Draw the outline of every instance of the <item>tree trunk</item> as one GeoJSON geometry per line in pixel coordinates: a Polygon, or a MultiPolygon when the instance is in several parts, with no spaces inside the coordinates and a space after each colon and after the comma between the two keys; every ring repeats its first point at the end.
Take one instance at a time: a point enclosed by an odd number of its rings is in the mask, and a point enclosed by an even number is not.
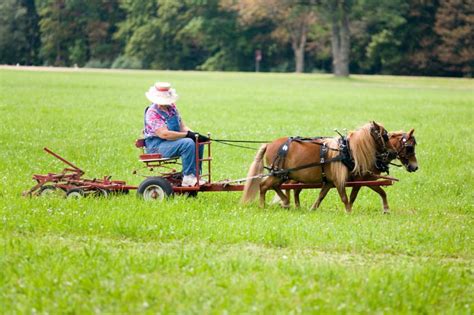
{"type": "Polygon", "coordinates": [[[294,52],[295,54],[295,60],[296,68],[295,72],[298,73],[303,73],[304,71],[304,47],[300,47],[294,52]]]}
{"type": "Polygon", "coordinates": [[[307,38],[307,28],[304,24],[299,32],[299,36],[293,36],[292,46],[294,54],[295,60],[295,72],[298,73],[303,73],[304,71],[304,62],[305,64],[304,56],[307,38]]]}
{"type": "Polygon", "coordinates": [[[339,72],[341,76],[349,76],[350,48],[350,32],[349,28],[348,9],[344,4],[342,10],[342,18],[341,22],[342,24],[340,30],[340,34],[341,60],[339,72]]]}
{"type": "Polygon", "coordinates": [[[332,19],[332,35],[331,42],[332,46],[333,68],[333,72],[335,76],[342,76],[346,77],[349,76],[349,64],[350,42],[350,35],[348,13],[349,10],[344,0],[342,4],[339,8],[337,3],[333,6],[332,19]]]}
{"type": "Polygon", "coordinates": [[[340,68],[340,50],[339,25],[337,19],[337,14],[333,12],[332,19],[332,34],[331,41],[332,55],[333,73],[337,76],[338,76],[338,72],[340,68]]]}

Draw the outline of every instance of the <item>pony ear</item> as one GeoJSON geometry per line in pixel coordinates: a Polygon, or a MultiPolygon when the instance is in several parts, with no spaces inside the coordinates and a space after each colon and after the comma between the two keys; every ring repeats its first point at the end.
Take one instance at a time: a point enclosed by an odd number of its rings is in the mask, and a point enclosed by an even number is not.
{"type": "Polygon", "coordinates": [[[412,136],[414,132],[414,128],[412,128],[408,133],[408,137],[407,138],[413,137],[412,136]]]}
{"type": "Polygon", "coordinates": [[[381,127],[374,121],[372,121],[372,125],[373,123],[374,127],[379,128],[381,127]]]}

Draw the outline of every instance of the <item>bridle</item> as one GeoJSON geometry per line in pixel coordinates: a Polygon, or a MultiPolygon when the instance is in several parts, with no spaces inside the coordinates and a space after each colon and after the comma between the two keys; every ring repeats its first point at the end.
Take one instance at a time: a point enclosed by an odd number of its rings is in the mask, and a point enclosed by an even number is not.
{"type": "Polygon", "coordinates": [[[389,140],[389,137],[387,132],[384,127],[382,132],[376,127],[372,124],[371,129],[370,127],[370,132],[376,144],[377,152],[377,153],[381,154],[388,151],[386,144],[389,140]]]}
{"type": "Polygon", "coordinates": [[[389,140],[388,132],[384,129],[381,131],[376,127],[373,124],[370,131],[373,138],[376,144],[377,151],[376,155],[375,166],[379,171],[389,173],[389,166],[391,163],[391,161],[397,157],[397,152],[387,148],[387,144],[389,140]]]}
{"type": "Polygon", "coordinates": [[[407,134],[403,133],[401,139],[400,137],[399,143],[400,145],[398,150],[397,151],[397,158],[401,161],[403,165],[407,166],[409,163],[409,159],[414,156],[415,156],[415,150],[416,140],[414,136],[407,138],[407,134]],[[409,139],[413,139],[410,142],[409,139]]]}

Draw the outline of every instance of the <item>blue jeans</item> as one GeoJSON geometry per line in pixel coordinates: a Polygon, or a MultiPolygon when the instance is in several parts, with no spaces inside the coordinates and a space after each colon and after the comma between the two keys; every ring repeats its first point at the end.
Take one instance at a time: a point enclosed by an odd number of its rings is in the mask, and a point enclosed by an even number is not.
{"type": "MultiPolygon", "coordinates": [[[[168,140],[164,141],[160,139],[154,138],[147,138],[146,141],[146,149],[147,153],[158,153],[166,158],[180,156],[182,161],[182,168],[183,175],[188,175],[192,174],[196,175],[196,161],[195,150],[196,146],[194,141],[189,138],[183,138],[175,140],[168,140]]],[[[204,145],[200,145],[199,150],[199,157],[202,159],[204,149],[204,145]]]]}

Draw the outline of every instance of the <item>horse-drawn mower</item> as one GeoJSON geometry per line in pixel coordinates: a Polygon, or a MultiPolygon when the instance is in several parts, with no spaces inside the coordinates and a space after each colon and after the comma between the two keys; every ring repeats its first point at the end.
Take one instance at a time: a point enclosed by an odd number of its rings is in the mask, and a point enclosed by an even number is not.
{"type": "MultiPolygon", "coordinates": [[[[195,196],[200,192],[243,191],[246,178],[234,180],[223,180],[213,182],[212,171],[211,140],[204,142],[196,142],[196,171],[198,182],[195,186],[190,187],[182,186],[182,173],[177,170],[179,163],[179,157],[165,158],[158,154],[144,154],[144,139],[138,139],[134,145],[142,150],[139,160],[149,172],[146,176],[142,174],[145,178],[138,186],[128,185],[125,181],[111,180],[111,175],[100,178],[87,179],[83,177],[85,172],[81,169],[49,149],[44,147],[45,151],[65,163],[68,167],[63,169],[60,173],[50,173],[43,175],[32,175],[37,184],[23,194],[27,196],[42,196],[50,194],[59,194],[69,198],[80,198],[88,196],[94,196],[107,197],[112,194],[124,194],[132,190],[137,190],[137,194],[147,200],[162,200],[175,194],[184,194],[190,196],[195,196]],[[202,158],[199,157],[199,146],[206,146],[206,156],[202,158]],[[205,179],[205,184],[199,186],[199,179],[205,179]],[[198,170],[202,164],[202,171],[198,170]]],[[[346,182],[346,187],[374,186],[386,186],[394,184],[392,179],[383,179],[381,180],[359,181],[346,182]]],[[[322,183],[307,184],[290,182],[281,185],[281,189],[291,190],[296,189],[315,189],[323,187],[322,183]]],[[[268,176],[261,173],[262,177],[268,176]]],[[[134,174],[140,173],[134,170],[134,174]]]]}

